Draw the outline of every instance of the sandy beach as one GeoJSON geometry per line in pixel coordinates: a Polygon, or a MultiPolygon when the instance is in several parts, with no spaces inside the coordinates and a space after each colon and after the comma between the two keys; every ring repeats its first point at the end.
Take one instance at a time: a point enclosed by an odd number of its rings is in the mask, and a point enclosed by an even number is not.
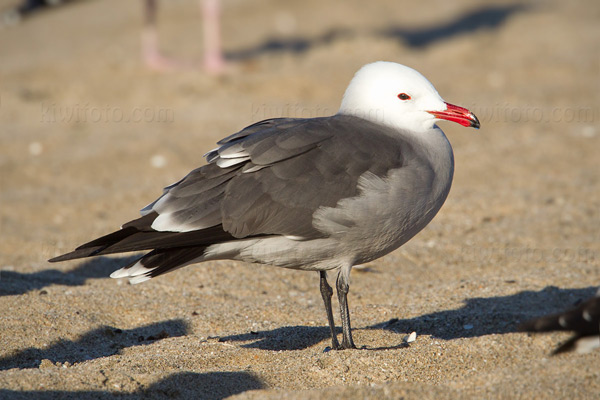
{"type": "MultiPolygon", "coordinates": [[[[515,332],[518,323],[539,315],[561,311],[593,295],[600,283],[600,4],[596,1],[396,1],[328,1],[222,0],[223,47],[229,64],[227,74],[215,78],[198,68],[169,72],[149,71],[140,59],[141,1],[87,0],[56,7],[0,31],[0,399],[52,398],[361,399],[600,399],[600,353],[550,355],[553,348],[570,336],[565,333],[537,335],[515,332]],[[204,163],[203,155],[220,139],[252,123],[270,117],[314,117],[335,114],[346,86],[359,66],[378,60],[400,62],[421,71],[448,102],[472,109],[483,125],[479,132],[446,122],[440,123],[454,148],[456,169],[453,186],[446,204],[430,225],[402,248],[351,273],[349,302],[357,351],[327,351],[330,340],[317,274],[225,261],[193,265],[139,285],[107,277],[132,257],[117,256],[50,264],[46,260],[116,229],[162,193],[161,189],[204,163]],[[408,345],[404,338],[415,331],[417,339],[408,345]]],[[[196,0],[159,2],[160,45],[165,54],[201,63],[202,25],[196,0]]],[[[0,13],[17,2],[1,0],[0,13]]]]}

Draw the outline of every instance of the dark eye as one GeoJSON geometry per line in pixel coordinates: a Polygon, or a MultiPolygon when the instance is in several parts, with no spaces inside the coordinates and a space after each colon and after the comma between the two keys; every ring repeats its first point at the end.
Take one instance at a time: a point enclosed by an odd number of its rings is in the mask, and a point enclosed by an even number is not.
{"type": "Polygon", "coordinates": [[[405,93],[400,93],[397,97],[401,100],[407,100],[411,99],[411,96],[405,93]]]}

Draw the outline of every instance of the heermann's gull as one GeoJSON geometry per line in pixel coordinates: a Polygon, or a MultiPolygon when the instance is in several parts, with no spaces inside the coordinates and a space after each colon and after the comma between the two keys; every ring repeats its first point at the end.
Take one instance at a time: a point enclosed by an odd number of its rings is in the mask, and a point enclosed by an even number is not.
{"type": "Polygon", "coordinates": [[[365,66],[357,72],[346,91],[338,114],[329,117],[306,119],[276,118],[256,123],[218,142],[219,147],[206,154],[208,164],[194,170],[181,180],[165,188],[162,196],[141,210],[143,217],[124,224],[120,230],[80,246],[73,252],[54,258],[52,262],[99,255],[144,250],[153,250],[110,276],[114,278],[129,277],[132,283],[138,283],[187,265],[209,260],[230,259],[319,272],[321,293],[325,304],[334,349],[354,348],[347,302],[351,266],[372,261],[398,248],[425,227],[440,209],[450,190],[454,167],[452,147],[435,121],[445,119],[478,129],[479,121],[469,110],[444,102],[430,82],[414,69],[390,62],[376,62],[365,66]],[[336,283],[343,329],[343,340],[340,346],[336,336],[331,304],[332,290],[325,277],[328,270],[338,270],[336,283]]]}
{"type": "Polygon", "coordinates": [[[542,332],[561,331],[571,331],[575,333],[572,337],[553,351],[553,355],[560,353],[574,350],[580,353],[586,353],[596,348],[600,348],[600,288],[595,296],[585,301],[578,306],[570,310],[556,314],[541,317],[533,319],[524,323],[519,326],[520,331],[542,332]]]}

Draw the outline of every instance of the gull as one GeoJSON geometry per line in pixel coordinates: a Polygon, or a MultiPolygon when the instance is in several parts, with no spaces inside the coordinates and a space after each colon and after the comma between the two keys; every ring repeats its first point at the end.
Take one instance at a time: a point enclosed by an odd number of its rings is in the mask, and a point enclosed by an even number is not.
{"type": "Polygon", "coordinates": [[[414,69],[397,63],[379,61],[364,66],[354,76],[344,94],[339,111],[335,115],[317,118],[274,118],[255,123],[219,141],[218,147],[205,154],[206,164],[192,171],[181,180],[165,188],[162,196],[141,210],[142,217],[125,224],[117,231],[82,245],[72,252],[48,260],[52,262],[124,252],[149,251],[134,262],[112,273],[113,278],[129,278],[133,285],[190,264],[225,259],[319,272],[320,288],[331,333],[333,349],[356,348],[352,336],[347,297],[352,267],[372,261],[400,247],[425,227],[439,211],[450,191],[454,168],[453,150],[448,140],[436,123],[440,120],[452,121],[467,127],[479,128],[480,124],[475,115],[467,109],[445,102],[427,79],[414,69]],[[333,291],[327,280],[327,270],[336,273],[336,286],[342,325],[342,343],[337,340],[331,302],[333,291]]]}

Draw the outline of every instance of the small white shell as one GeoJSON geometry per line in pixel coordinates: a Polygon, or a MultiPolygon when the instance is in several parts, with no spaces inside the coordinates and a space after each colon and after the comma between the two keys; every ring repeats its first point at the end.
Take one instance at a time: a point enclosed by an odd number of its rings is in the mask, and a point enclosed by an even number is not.
{"type": "Polygon", "coordinates": [[[406,336],[405,335],[404,341],[407,343],[411,343],[415,341],[416,341],[417,335],[417,334],[414,330],[413,332],[406,336]]]}

